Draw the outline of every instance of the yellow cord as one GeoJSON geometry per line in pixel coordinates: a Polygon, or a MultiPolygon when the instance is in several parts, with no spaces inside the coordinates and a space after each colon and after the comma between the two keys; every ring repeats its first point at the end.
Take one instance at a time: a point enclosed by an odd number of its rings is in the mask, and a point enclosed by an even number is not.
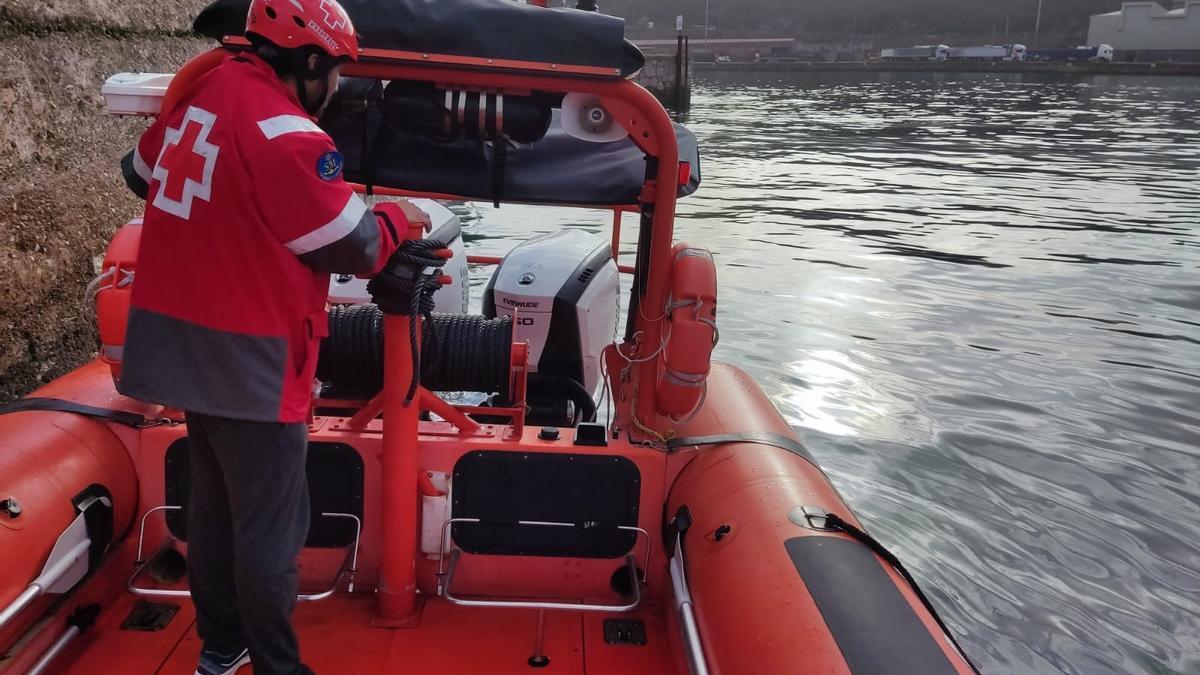
{"type": "MultiPolygon", "coordinates": [[[[630,412],[630,416],[634,425],[638,430],[654,439],[656,444],[665,448],[668,441],[676,438],[676,431],[672,428],[667,428],[665,432],[660,432],[644,424],[638,417],[637,412],[639,387],[634,383],[630,412]]],[[[636,333],[634,339],[639,341],[634,344],[632,356],[628,356],[621,350],[620,345],[613,345],[617,353],[628,364],[621,370],[621,382],[631,382],[630,372],[634,365],[640,364],[655,358],[661,353],[669,337],[670,324],[668,322],[668,333],[655,353],[644,359],[637,359],[637,353],[640,347],[640,330],[636,333]]]]}
{"type": "Polygon", "coordinates": [[[665,447],[668,442],[676,437],[676,431],[672,428],[667,428],[666,431],[661,433],[647,426],[640,421],[637,414],[638,392],[637,386],[635,385],[630,411],[632,420],[635,426],[642,432],[656,439],[659,444],[665,447]]]}

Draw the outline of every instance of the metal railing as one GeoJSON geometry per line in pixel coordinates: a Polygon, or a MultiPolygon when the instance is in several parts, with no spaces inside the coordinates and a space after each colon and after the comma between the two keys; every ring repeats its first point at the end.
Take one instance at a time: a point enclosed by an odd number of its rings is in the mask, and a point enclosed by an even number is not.
{"type": "MultiPolygon", "coordinates": [[[[192,597],[189,589],[166,589],[137,586],[137,580],[153,560],[147,560],[143,558],[146,522],[149,516],[155,512],[179,510],[183,507],[176,505],[165,505],[150,509],[143,515],[139,532],[137,555],[134,570],[127,582],[127,589],[130,593],[142,597],[171,598],[192,597]]],[[[323,512],[321,517],[350,519],[354,521],[356,529],[353,545],[340,566],[329,588],[319,592],[298,594],[297,600],[301,602],[311,602],[324,600],[334,595],[343,576],[349,574],[347,590],[352,593],[354,589],[354,575],[358,570],[357,565],[362,526],[360,518],[354,514],[331,512],[323,512]]]]}
{"type": "Polygon", "coordinates": [[[693,603],[687,583],[683,556],[682,537],[677,533],[673,557],[670,560],[670,574],[675,596],[675,604],[680,616],[681,629],[684,639],[684,645],[688,655],[690,670],[693,675],[709,675],[706,658],[705,658],[693,609],[693,603]]]}
{"type": "MultiPolygon", "coordinates": [[[[474,607],[492,607],[622,613],[636,609],[641,604],[641,586],[646,583],[645,572],[650,567],[651,543],[649,533],[640,527],[628,526],[618,526],[614,529],[641,534],[645,541],[643,569],[639,576],[636,554],[632,553],[625,554],[626,566],[631,582],[632,594],[630,601],[622,604],[603,604],[581,603],[547,600],[488,599],[455,596],[452,590],[453,582],[461,557],[462,550],[454,546],[450,552],[448,566],[446,562],[447,556],[445,551],[448,528],[457,523],[480,524],[483,520],[476,518],[450,518],[443,523],[439,546],[438,585],[438,595],[455,605],[474,607]]],[[[578,524],[548,521],[515,521],[515,526],[577,528],[578,524]]]]}

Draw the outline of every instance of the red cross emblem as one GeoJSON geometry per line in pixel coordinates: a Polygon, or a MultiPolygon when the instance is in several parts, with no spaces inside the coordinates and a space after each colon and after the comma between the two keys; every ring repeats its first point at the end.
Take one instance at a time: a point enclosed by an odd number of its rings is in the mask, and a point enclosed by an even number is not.
{"type": "Polygon", "coordinates": [[[343,10],[338,3],[332,0],[322,0],[321,5],[321,9],[324,13],[324,21],[332,30],[339,30],[346,27],[349,21],[343,10]]]}
{"type": "Polygon", "coordinates": [[[207,142],[208,137],[217,119],[213,113],[191,106],[177,128],[168,128],[164,135],[163,146],[152,175],[159,183],[159,189],[153,201],[153,206],[186,220],[190,218],[193,200],[197,198],[210,202],[212,177],[220,147],[207,142]]]}

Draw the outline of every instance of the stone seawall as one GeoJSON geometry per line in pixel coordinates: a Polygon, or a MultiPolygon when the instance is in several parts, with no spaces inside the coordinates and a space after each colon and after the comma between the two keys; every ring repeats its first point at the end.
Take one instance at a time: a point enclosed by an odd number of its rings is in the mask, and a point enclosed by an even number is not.
{"type": "Polygon", "coordinates": [[[204,3],[191,0],[154,3],[79,1],[3,0],[0,4],[0,138],[0,264],[5,283],[0,284],[0,402],[10,401],[75,367],[95,355],[96,340],[91,307],[83,295],[113,230],[141,212],[141,203],[124,188],[118,163],[148,124],[144,119],[110,117],[105,113],[99,87],[110,74],[123,71],[173,71],[210,43],[186,36],[190,19],[204,3]]]}
{"type": "Polygon", "coordinates": [[[875,61],[867,62],[835,62],[777,60],[765,62],[696,63],[694,69],[699,74],[740,72],[745,73],[792,73],[815,72],[880,73],[1019,73],[1050,74],[1200,76],[1200,63],[1179,63],[1027,62],[982,61],[898,62],[875,61]]]}
{"type": "Polygon", "coordinates": [[[635,80],[653,94],[667,107],[680,111],[686,111],[690,102],[691,80],[691,64],[685,60],[686,69],[677,65],[675,54],[652,54],[647,56],[645,66],[635,80]],[[683,76],[677,87],[677,74],[683,76]]]}

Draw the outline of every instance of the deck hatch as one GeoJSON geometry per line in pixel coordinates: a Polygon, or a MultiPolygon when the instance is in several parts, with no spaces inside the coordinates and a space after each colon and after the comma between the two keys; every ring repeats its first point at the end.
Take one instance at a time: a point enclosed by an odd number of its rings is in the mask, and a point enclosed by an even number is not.
{"type": "MultiPolygon", "coordinates": [[[[311,548],[341,548],[353,544],[355,537],[355,523],[344,518],[324,518],[319,514],[331,512],[351,514],[363,518],[364,465],[360,454],[351,446],[343,443],[311,442],[308,449],[306,470],[308,478],[311,512],[309,533],[305,546],[311,548]]],[[[165,504],[183,507],[167,512],[166,521],[171,533],[180,540],[187,541],[187,508],[190,483],[188,438],[184,437],[172,443],[165,454],[165,504]]]]}
{"type": "Polygon", "coordinates": [[[452,540],[467,553],[476,554],[546,556],[590,558],[616,558],[631,552],[637,539],[636,532],[620,531],[617,526],[638,526],[640,491],[640,473],[634,462],[620,456],[491,451],[474,451],[462,457],[453,469],[452,516],[456,518],[480,518],[484,523],[452,525],[452,540]],[[567,522],[580,524],[575,528],[515,527],[517,521],[567,522]]]}

